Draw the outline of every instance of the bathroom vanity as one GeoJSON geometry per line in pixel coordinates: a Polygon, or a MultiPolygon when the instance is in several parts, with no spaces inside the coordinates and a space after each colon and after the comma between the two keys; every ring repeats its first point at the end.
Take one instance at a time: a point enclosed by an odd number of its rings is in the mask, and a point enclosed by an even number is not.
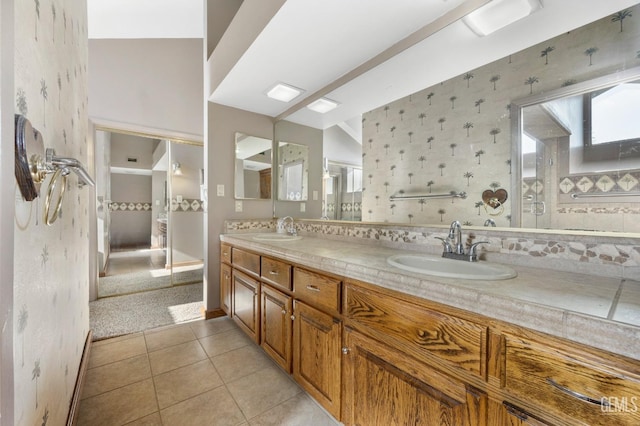
{"type": "Polygon", "coordinates": [[[248,232],[221,235],[221,297],[223,309],[233,320],[334,417],[347,425],[397,424],[454,425],[568,425],[572,424],[627,425],[640,424],[640,349],[637,344],[637,327],[614,326],[611,321],[590,316],[603,305],[592,291],[615,292],[620,279],[516,266],[518,277],[502,281],[464,280],[429,276],[396,268],[385,262],[389,256],[411,252],[402,248],[317,237],[309,233],[294,241],[265,241],[248,232]],[[581,328],[593,337],[593,344],[578,343],[573,328],[581,328]],[[607,330],[615,334],[631,330],[630,341],[613,344],[607,330]]]}

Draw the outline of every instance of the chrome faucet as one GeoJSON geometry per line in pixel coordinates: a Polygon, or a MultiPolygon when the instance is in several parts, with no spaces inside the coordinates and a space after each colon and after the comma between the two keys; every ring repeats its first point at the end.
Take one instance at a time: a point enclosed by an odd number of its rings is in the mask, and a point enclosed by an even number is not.
{"type": "Polygon", "coordinates": [[[472,262],[476,262],[478,260],[477,255],[477,246],[481,244],[488,244],[488,241],[484,241],[476,242],[470,245],[469,249],[466,253],[462,241],[462,227],[459,221],[453,221],[451,224],[447,238],[435,237],[441,240],[443,245],[443,252],[442,257],[458,260],[463,260],[472,262]]]}
{"type": "Polygon", "coordinates": [[[276,232],[279,233],[287,233],[290,235],[298,235],[294,224],[294,220],[291,216],[287,216],[282,218],[278,219],[277,223],[276,232]],[[288,226],[287,224],[288,221],[288,226]]]}
{"type": "Polygon", "coordinates": [[[496,227],[496,223],[493,219],[489,218],[484,222],[484,226],[486,227],[490,226],[492,227],[496,227]]]}

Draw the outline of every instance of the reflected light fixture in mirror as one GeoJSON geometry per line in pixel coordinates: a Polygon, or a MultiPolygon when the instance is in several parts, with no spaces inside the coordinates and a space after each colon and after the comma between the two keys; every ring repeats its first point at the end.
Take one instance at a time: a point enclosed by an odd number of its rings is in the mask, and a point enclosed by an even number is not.
{"type": "Polygon", "coordinates": [[[174,162],[172,165],[172,170],[174,175],[178,175],[179,176],[183,174],[180,163],[178,162],[174,162]]]}
{"type": "Polygon", "coordinates": [[[481,7],[463,18],[463,22],[477,35],[481,37],[488,35],[529,15],[543,7],[539,0],[494,0],[481,7]]]}
{"type": "Polygon", "coordinates": [[[266,91],[266,95],[270,98],[280,101],[285,102],[290,102],[304,92],[304,90],[298,88],[287,84],[281,83],[276,83],[273,87],[266,91]]]}
{"type": "Polygon", "coordinates": [[[339,103],[335,101],[323,97],[307,105],[307,108],[313,111],[323,114],[328,112],[338,107],[339,103]]]}

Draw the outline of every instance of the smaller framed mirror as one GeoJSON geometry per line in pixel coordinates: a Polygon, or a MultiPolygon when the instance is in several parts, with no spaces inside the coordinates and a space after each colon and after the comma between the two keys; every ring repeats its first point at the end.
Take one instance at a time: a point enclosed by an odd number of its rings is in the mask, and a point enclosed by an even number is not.
{"type": "Polygon", "coordinates": [[[259,199],[270,200],[272,197],[271,193],[272,171],[272,140],[255,136],[248,135],[244,133],[235,132],[235,171],[234,175],[235,199],[259,199]]]}
{"type": "Polygon", "coordinates": [[[277,156],[278,162],[278,200],[289,201],[306,201],[308,190],[308,154],[309,150],[307,146],[303,145],[280,141],[278,144],[278,152],[277,156]]]}

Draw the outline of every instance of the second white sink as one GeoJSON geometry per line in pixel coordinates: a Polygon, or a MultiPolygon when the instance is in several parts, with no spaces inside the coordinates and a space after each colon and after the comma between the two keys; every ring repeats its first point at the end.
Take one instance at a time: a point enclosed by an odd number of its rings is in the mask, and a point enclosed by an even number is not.
{"type": "Polygon", "coordinates": [[[486,262],[481,261],[477,262],[471,262],[449,259],[431,255],[421,255],[404,254],[391,256],[387,259],[387,263],[395,267],[405,270],[434,276],[475,280],[503,280],[513,278],[517,276],[517,272],[511,268],[505,265],[486,262]]]}

